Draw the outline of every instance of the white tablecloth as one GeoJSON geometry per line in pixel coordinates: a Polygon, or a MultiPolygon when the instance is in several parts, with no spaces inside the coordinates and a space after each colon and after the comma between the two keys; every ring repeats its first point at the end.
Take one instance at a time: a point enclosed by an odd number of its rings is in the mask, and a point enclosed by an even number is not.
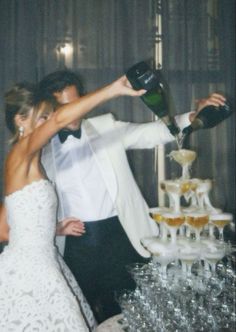
{"type": "Polygon", "coordinates": [[[98,326],[96,332],[124,332],[121,327],[121,326],[117,321],[122,318],[122,317],[121,313],[120,315],[117,315],[110,318],[105,321],[98,326]]]}

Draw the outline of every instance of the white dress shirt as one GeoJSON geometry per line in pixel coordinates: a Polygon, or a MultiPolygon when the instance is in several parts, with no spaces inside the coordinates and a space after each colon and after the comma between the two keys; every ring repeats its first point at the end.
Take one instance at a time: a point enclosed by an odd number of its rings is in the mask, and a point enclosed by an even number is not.
{"type": "Polygon", "coordinates": [[[102,220],[117,215],[115,208],[109,193],[106,187],[96,159],[90,147],[85,131],[83,131],[80,140],[70,135],[62,145],[57,135],[51,140],[55,158],[55,165],[57,172],[56,179],[57,187],[59,187],[64,206],[64,213],[66,217],[75,217],[85,222],[102,220]]]}
{"type": "MultiPolygon", "coordinates": [[[[91,163],[98,165],[97,172],[104,181],[107,190],[116,209],[111,211],[110,216],[114,213],[118,216],[122,226],[135,249],[144,257],[149,257],[150,253],[142,246],[140,240],[144,237],[156,236],[158,233],[158,228],[156,224],[149,215],[149,208],[140,191],[130,168],[126,153],[128,149],[151,149],[160,144],[164,144],[173,141],[173,137],[169,132],[167,128],[162,121],[157,121],[149,123],[139,124],[116,121],[112,114],[106,114],[88,119],[82,121],[82,140],[85,139],[84,133],[86,133],[86,139],[93,154],[91,163]]],[[[65,210],[65,206],[69,206],[60,193],[60,184],[57,178],[57,174],[55,158],[60,151],[61,147],[58,137],[53,137],[54,144],[49,144],[43,149],[42,158],[42,162],[49,178],[58,185],[57,189],[59,202],[58,217],[60,221],[67,216],[71,216],[65,210]]],[[[178,125],[182,129],[189,125],[189,113],[176,117],[178,125]]],[[[72,168],[70,159],[65,161],[63,157],[57,162],[61,168],[69,168],[68,173],[72,168]]],[[[62,254],[64,250],[64,237],[57,237],[57,243],[62,254]]],[[[75,184],[79,171],[76,166],[73,174],[71,188],[75,188],[75,184]]],[[[94,200],[91,204],[96,204],[97,198],[96,193],[98,192],[95,187],[94,200]]],[[[71,156],[75,156],[73,151],[71,156]]],[[[92,174],[90,178],[92,182],[92,174]]],[[[79,197],[77,203],[79,203],[79,197]]]]}

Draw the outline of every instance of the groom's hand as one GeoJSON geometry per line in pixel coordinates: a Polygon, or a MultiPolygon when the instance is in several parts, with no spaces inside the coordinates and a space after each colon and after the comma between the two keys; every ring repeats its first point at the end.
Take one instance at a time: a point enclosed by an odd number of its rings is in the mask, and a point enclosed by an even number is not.
{"type": "Polygon", "coordinates": [[[199,99],[195,100],[196,109],[194,112],[190,113],[190,121],[192,122],[198,114],[199,113],[200,113],[203,108],[207,106],[212,105],[217,107],[222,106],[225,104],[226,99],[223,95],[216,93],[212,93],[212,94],[207,97],[208,98],[199,99]]]}
{"type": "Polygon", "coordinates": [[[85,232],[85,230],[84,223],[78,219],[73,217],[68,217],[58,223],[57,226],[56,234],[59,235],[63,235],[67,236],[69,235],[76,236],[80,236],[84,234],[85,232]]]}

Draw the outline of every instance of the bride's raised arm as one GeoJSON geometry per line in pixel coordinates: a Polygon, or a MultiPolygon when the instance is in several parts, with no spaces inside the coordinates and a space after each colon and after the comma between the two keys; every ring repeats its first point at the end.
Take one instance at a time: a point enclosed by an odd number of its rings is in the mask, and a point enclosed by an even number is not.
{"type": "Polygon", "coordinates": [[[6,215],[6,211],[4,206],[1,202],[0,204],[0,242],[4,242],[8,241],[9,229],[9,227],[6,220],[7,220],[6,215]]]}
{"type": "MultiPolygon", "coordinates": [[[[95,107],[111,99],[121,96],[140,96],[146,92],[145,90],[141,90],[137,91],[132,88],[125,75],[110,84],[86,95],[71,103],[64,105],[60,107],[54,112],[42,123],[37,127],[33,130],[28,141],[27,148],[27,154],[32,154],[41,149],[56,132],[65,127],[72,122],[77,119],[81,119],[82,118],[95,107]]],[[[47,102],[42,102],[41,105],[42,110],[38,109],[39,116],[44,114],[43,108],[44,108],[47,102]]]]}

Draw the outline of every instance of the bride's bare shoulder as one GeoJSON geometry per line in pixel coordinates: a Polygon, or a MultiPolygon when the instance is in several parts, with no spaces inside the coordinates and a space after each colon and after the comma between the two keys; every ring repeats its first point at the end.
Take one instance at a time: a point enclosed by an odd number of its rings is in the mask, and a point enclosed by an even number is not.
{"type": "Polygon", "coordinates": [[[29,137],[25,137],[18,141],[12,145],[7,155],[6,161],[10,161],[13,159],[20,160],[24,160],[27,151],[27,147],[29,143],[29,137]]]}
{"type": "Polygon", "coordinates": [[[27,174],[28,170],[30,167],[30,158],[28,158],[25,152],[26,151],[26,147],[24,146],[28,143],[21,141],[23,142],[18,142],[13,145],[7,155],[5,160],[4,167],[4,173],[5,183],[7,184],[12,182],[16,178],[19,176],[24,178],[24,174],[27,174]]]}

